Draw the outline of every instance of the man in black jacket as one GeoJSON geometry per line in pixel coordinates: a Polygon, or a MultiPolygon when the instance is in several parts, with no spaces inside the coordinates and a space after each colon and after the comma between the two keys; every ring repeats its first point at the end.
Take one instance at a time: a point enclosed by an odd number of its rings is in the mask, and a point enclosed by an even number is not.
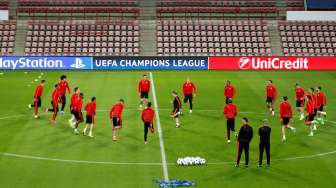
{"type": "Polygon", "coordinates": [[[262,165],[263,153],[265,149],[266,151],[267,165],[269,168],[270,164],[270,139],[271,129],[268,124],[268,120],[266,119],[264,119],[263,122],[263,124],[259,129],[260,142],[259,147],[259,162],[258,167],[261,167],[262,165]]]}
{"type": "Polygon", "coordinates": [[[243,124],[243,126],[241,127],[239,132],[237,142],[238,140],[238,152],[237,161],[235,166],[238,167],[239,167],[240,160],[242,152],[244,149],[245,157],[245,167],[248,167],[249,159],[249,144],[253,137],[253,132],[252,127],[248,125],[248,118],[244,117],[242,120],[243,124]]]}

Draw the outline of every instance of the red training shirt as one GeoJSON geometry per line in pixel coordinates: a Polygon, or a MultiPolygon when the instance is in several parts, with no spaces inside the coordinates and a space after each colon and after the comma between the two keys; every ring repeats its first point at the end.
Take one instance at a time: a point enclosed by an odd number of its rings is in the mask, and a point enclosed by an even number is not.
{"type": "Polygon", "coordinates": [[[237,108],[235,104],[226,104],[224,107],[224,114],[225,114],[227,119],[232,119],[236,117],[238,109],[237,111],[237,108]]]}
{"type": "Polygon", "coordinates": [[[149,92],[150,88],[150,81],[147,79],[142,79],[144,80],[140,80],[138,86],[138,92],[149,92]]]}
{"type": "Polygon", "coordinates": [[[306,105],[306,112],[311,115],[314,114],[314,109],[315,109],[314,105],[314,101],[313,100],[309,100],[306,105]]]}
{"type": "Polygon", "coordinates": [[[58,86],[60,87],[60,93],[61,95],[65,95],[66,94],[66,90],[68,90],[68,91],[71,95],[71,91],[68,83],[66,80],[62,80],[58,82],[58,86]]]}
{"type": "Polygon", "coordinates": [[[113,106],[110,111],[110,119],[113,119],[111,118],[116,117],[120,119],[121,118],[124,107],[125,106],[121,103],[118,103],[114,105],[113,106]]]}
{"type": "Polygon", "coordinates": [[[277,87],[276,89],[275,85],[271,84],[268,84],[266,87],[266,93],[267,97],[269,97],[276,98],[277,94],[277,87]]]}
{"type": "Polygon", "coordinates": [[[77,99],[79,98],[78,93],[74,93],[71,97],[70,103],[70,107],[72,108],[75,107],[77,99]]]}
{"type": "Polygon", "coordinates": [[[152,108],[148,107],[149,108],[145,108],[142,113],[141,118],[142,116],[142,121],[145,122],[150,122],[151,125],[153,125],[154,117],[154,110],[152,108]]]}
{"type": "Polygon", "coordinates": [[[75,106],[73,106],[74,110],[77,112],[81,112],[83,104],[83,102],[82,98],[78,97],[76,101],[75,106]]]}
{"type": "Polygon", "coordinates": [[[43,92],[43,88],[42,84],[39,84],[37,88],[36,89],[34,96],[34,98],[41,97],[43,92]]]}
{"type": "Polygon", "coordinates": [[[233,85],[226,85],[224,91],[224,96],[228,98],[233,98],[235,96],[236,92],[236,91],[233,85]]]}
{"type": "Polygon", "coordinates": [[[87,115],[94,116],[96,113],[96,103],[92,101],[90,102],[85,106],[85,110],[87,114],[87,115]]]}
{"type": "Polygon", "coordinates": [[[305,90],[301,87],[300,88],[296,88],[295,93],[296,91],[296,99],[297,101],[301,101],[305,99],[306,94],[305,90]]]}
{"type": "Polygon", "coordinates": [[[183,93],[186,95],[188,95],[196,93],[196,87],[194,83],[192,82],[185,82],[183,85],[183,93]]]}
{"type": "Polygon", "coordinates": [[[320,107],[323,105],[326,106],[327,102],[327,100],[325,94],[321,91],[320,90],[317,94],[317,106],[320,107]]]}
{"type": "Polygon", "coordinates": [[[293,114],[291,105],[286,101],[283,101],[280,105],[280,118],[292,118],[293,114]]]}

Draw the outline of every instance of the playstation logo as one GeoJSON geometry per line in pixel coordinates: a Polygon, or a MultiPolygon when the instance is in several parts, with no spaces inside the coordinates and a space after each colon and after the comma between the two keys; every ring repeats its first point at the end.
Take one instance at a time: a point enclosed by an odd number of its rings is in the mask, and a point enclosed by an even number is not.
{"type": "Polygon", "coordinates": [[[83,63],[82,59],[78,58],[76,58],[75,61],[75,63],[71,65],[69,65],[73,68],[77,69],[81,69],[87,66],[83,63]]]}

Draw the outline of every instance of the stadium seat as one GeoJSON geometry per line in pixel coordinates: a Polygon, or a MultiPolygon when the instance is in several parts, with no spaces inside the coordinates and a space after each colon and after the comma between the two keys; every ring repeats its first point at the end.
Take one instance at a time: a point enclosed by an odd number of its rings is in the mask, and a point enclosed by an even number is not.
{"type": "Polygon", "coordinates": [[[100,20],[92,21],[88,20],[84,21],[74,21],[69,20],[65,21],[29,21],[28,25],[28,29],[26,37],[25,53],[28,55],[34,55],[36,52],[35,48],[38,46],[43,50],[37,52],[42,55],[117,55],[121,54],[126,55],[139,55],[139,26],[138,21],[124,21],[100,20]]]}
{"type": "Polygon", "coordinates": [[[213,21],[205,21],[201,20],[195,21],[171,20],[162,20],[157,23],[157,55],[177,55],[181,53],[185,55],[203,54],[204,55],[234,55],[238,56],[243,55],[271,55],[270,42],[266,21],[233,21],[229,20],[213,21]],[[238,27],[245,30],[245,32],[241,32],[237,31],[238,27]],[[178,49],[183,48],[183,51],[178,49]]]}

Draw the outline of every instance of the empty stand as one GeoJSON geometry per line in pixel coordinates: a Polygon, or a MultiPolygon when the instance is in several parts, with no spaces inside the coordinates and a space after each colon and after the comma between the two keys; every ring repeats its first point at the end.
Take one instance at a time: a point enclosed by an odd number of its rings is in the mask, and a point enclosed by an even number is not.
{"type": "Polygon", "coordinates": [[[282,18],[284,14],[287,10],[303,10],[304,5],[303,0],[288,0],[283,3],[283,1],[275,0],[234,0],[230,1],[216,0],[203,0],[205,1],[197,0],[184,0],[180,1],[176,0],[162,0],[157,2],[157,17],[160,19],[169,19],[190,18],[211,19],[226,18],[230,19],[253,18],[278,19],[282,18]]]}
{"type": "Polygon", "coordinates": [[[291,56],[335,56],[336,50],[336,22],[330,22],[312,21],[308,22],[304,21],[279,21],[279,27],[284,55],[291,56]]]}
{"type": "Polygon", "coordinates": [[[125,18],[137,19],[140,11],[137,1],[132,0],[128,1],[119,1],[97,0],[85,0],[87,1],[79,0],[55,0],[51,1],[35,0],[20,0],[19,5],[20,5],[17,10],[17,16],[24,17],[43,18],[43,19],[55,17],[68,17],[76,19],[77,18],[91,19],[94,18],[96,19],[101,18],[111,18],[115,17],[119,19],[120,18],[125,18]]]}
{"type": "Polygon", "coordinates": [[[270,40],[267,25],[265,21],[204,21],[166,20],[158,21],[157,28],[157,39],[158,55],[220,55],[229,56],[262,55],[271,55],[270,40]]]}
{"type": "Polygon", "coordinates": [[[16,21],[0,21],[0,54],[3,55],[12,55],[14,51],[14,46],[16,30],[16,21]]]}
{"type": "Polygon", "coordinates": [[[139,26],[138,21],[110,21],[33,21],[29,22],[26,39],[25,52],[28,55],[52,55],[76,56],[122,55],[135,55],[133,56],[139,55],[139,26]]]}

